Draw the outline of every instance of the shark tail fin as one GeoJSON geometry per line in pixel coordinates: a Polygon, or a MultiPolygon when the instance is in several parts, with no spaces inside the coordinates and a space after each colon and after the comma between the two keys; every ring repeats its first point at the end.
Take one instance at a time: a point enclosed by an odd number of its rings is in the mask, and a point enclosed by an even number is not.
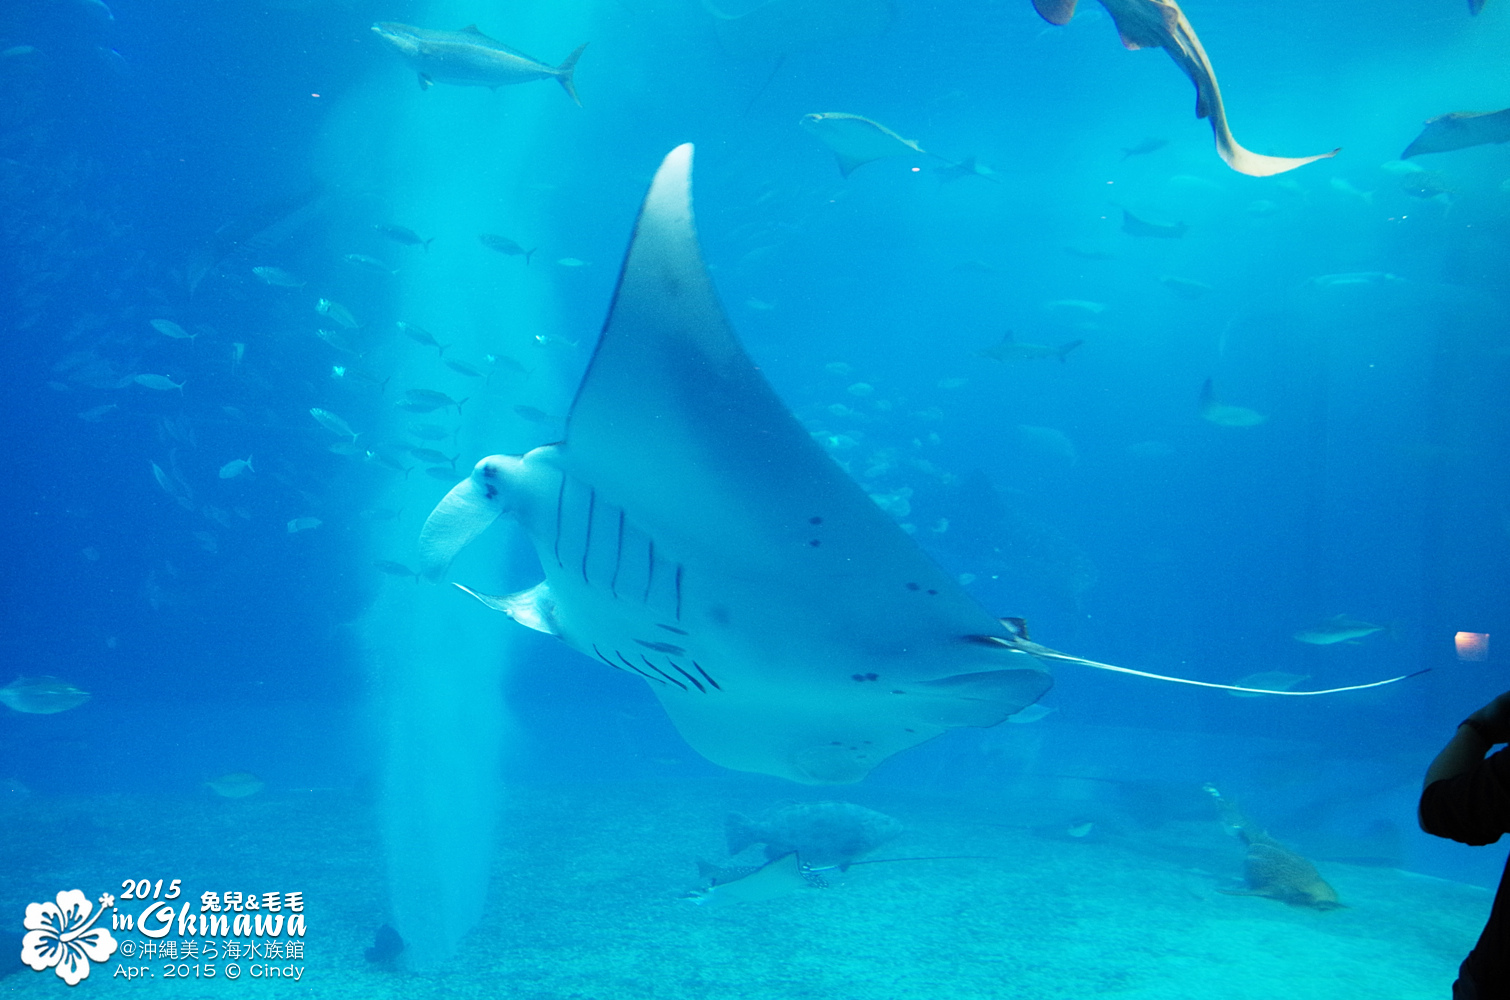
{"type": "Polygon", "coordinates": [[[1057,353],[1059,360],[1064,363],[1069,353],[1084,343],[1083,338],[1066,343],[1058,348],[1057,353]]]}
{"type": "Polygon", "coordinates": [[[574,85],[574,70],[577,62],[588,43],[583,43],[574,50],[556,69],[556,78],[571,99],[580,107],[581,103],[574,85]]]}
{"type": "Polygon", "coordinates": [[[1201,390],[1198,404],[1200,412],[1204,414],[1217,405],[1217,401],[1214,391],[1213,380],[1208,377],[1204,382],[1201,390]]]}
{"type": "Polygon", "coordinates": [[[725,820],[726,846],[731,857],[738,854],[751,845],[763,842],[765,835],[756,822],[739,813],[729,813],[725,820]]]}

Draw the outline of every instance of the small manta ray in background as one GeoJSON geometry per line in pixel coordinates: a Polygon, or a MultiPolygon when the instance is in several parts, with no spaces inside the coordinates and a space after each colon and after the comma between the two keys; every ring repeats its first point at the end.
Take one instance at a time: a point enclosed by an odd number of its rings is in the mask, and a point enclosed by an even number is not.
{"type": "Polygon", "coordinates": [[[642,205],[610,312],[557,442],[517,455],[489,455],[446,495],[425,521],[418,544],[425,577],[440,580],[456,556],[504,513],[511,513],[533,543],[546,580],[523,592],[494,597],[457,586],[480,602],[650,685],[684,740],[720,766],[814,784],[855,783],[889,756],[961,726],[992,727],[1037,701],[1053,684],[1043,662],[1058,662],[1223,690],[1233,686],[1156,675],[1070,656],[1030,642],[1019,620],[999,620],[986,611],[841,469],[790,412],[740,345],[719,303],[695,236],[691,198],[692,147],[684,144],[666,156],[642,205]]]}
{"type": "Polygon", "coordinates": [[[1486,144],[1498,144],[1510,141],[1510,108],[1492,112],[1454,112],[1428,119],[1423,130],[1400,155],[1402,161],[1418,155],[1451,151],[1486,144]]]}
{"type": "Polygon", "coordinates": [[[1245,818],[1241,812],[1210,784],[1202,786],[1218,803],[1224,827],[1247,846],[1244,889],[1218,889],[1225,894],[1261,896],[1295,906],[1325,911],[1345,908],[1334,889],[1322,877],[1311,862],[1280,844],[1245,818]]]}
{"type": "Polygon", "coordinates": [[[28,714],[55,714],[75,708],[84,703],[90,698],[90,694],[59,678],[48,675],[33,677],[19,677],[10,684],[0,688],[0,702],[15,711],[28,714]]]}
{"type": "Polygon", "coordinates": [[[1003,336],[1000,342],[992,346],[975,351],[978,356],[1004,362],[1023,360],[1042,360],[1052,358],[1065,362],[1068,354],[1083,344],[1084,340],[1079,339],[1056,346],[1036,344],[1017,341],[1012,331],[1008,330],[1003,336]]]}
{"type": "Polygon", "coordinates": [[[577,105],[581,106],[573,81],[575,65],[588,44],[579,45],[559,66],[552,67],[483,34],[475,24],[454,32],[424,29],[394,22],[378,22],[370,29],[393,46],[417,72],[421,88],[427,90],[436,82],[494,88],[554,78],[577,105]]]}
{"type": "Polygon", "coordinates": [[[993,169],[977,160],[976,156],[972,155],[957,163],[948,163],[944,166],[936,168],[934,172],[941,182],[948,183],[970,177],[976,177],[996,183],[1003,183],[993,169]]]}
{"type": "Polygon", "coordinates": [[[1138,217],[1124,208],[1122,209],[1123,217],[1122,230],[1132,236],[1148,238],[1183,238],[1190,227],[1183,221],[1172,225],[1149,222],[1138,217]]]}
{"type": "MultiPolygon", "coordinates": [[[[1276,157],[1251,152],[1237,143],[1228,125],[1223,101],[1212,66],[1192,26],[1175,0],[1099,0],[1114,22],[1125,47],[1129,49],[1162,48],[1194,84],[1197,92],[1196,117],[1210,119],[1218,153],[1231,169],[1252,176],[1272,176],[1336,154],[1339,150],[1307,157],[1276,157]]],[[[1078,0],[1033,0],[1034,7],[1045,20],[1054,25],[1066,25],[1074,15],[1078,0]]]]}
{"type": "Polygon", "coordinates": [[[1213,379],[1207,378],[1203,384],[1199,399],[1199,411],[1201,418],[1215,425],[1225,427],[1250,427],[1257,426],[1267,421],[1268,417],[1249,408],[1224,404],[1218,401],[1214,392],[1213,379]]]}
{"type": "Polygon", "coordinates": [[[915,141],[905,139],[879,123],[854,114],[832,112],[807,114],[799,123],[828,147],[834,155],[842,175],[846,178],[861,166],[879,159],[912,154],[926,154],[915,141]]]}

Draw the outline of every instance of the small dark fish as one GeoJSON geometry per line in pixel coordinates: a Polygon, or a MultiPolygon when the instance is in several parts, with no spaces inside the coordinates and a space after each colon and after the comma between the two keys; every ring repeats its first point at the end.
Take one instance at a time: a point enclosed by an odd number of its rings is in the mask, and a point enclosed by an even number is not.
{"type": "Polygon", "coordinates": [[[1168,139],[1157,137],[1147,137],[1131,147],[1122,149],[1124,160],[1133,156],[1147,155],[1165,147],[1168,143],[1168,139]]]}
{"type": "Polygon", "coordinates": [[[405,400],[396,404],[401,408],[414,413],[427,413],[444,408],[455,407],[459,413],[466,400],[458,401],[439,391],[426,389],[417,389],[406,392],[405,400]]]}
{"type": "Polygon", "coordinates": [[[376,224],[373,228],[388,239],[405,246],[421,246],[427,251],[434,238],[424,239],[412,230],[404,226],[389,224],[376,224]]]}
{"type": "Polygon", "coordinates": [[[1124,221],[1123,219],[1122,230],[1130,235],[1137,237],[1166,238],[1182,238],[1190,227],[1182,222],[1171,225],[1148,222],[1135,216],[1123,208],[1124,221]]]}
{"type": "Polygon", "coordinates": [[[527,376],[531,374],[530,370],[524,367],[522,363],[511,357],[506,355],[488,355],[488,361],[511,371],[527,376]]]}
{"type": "Polygon", "coordinates": [[[357,351],[345,337],[338,331],[323,329],[317,329],[316,335],[334,349],[350,354],[356,357],[361,357],[361,352],[357,351]]]}
{"type": "Polygon", "coordinates": [[[432,334],[426,330],[413,324],[399,321],[396,325],[403,334],[421,345],[435,348],[441,356],[446,349],[446,345],[440,344],[432,334]]]}
{"type": "Polygon", "coordinates": [[[454,471],[455,463],[460,456],[447,456],[437,450],[423,447],[414,447],[407,450],[414,457],[424,462],[434,465],[447,465],[454,471]]]}
{"type": "Polygon", "coordinates": [[[454,432],[438,425],[432,424],[410,424],[409,433],[422,440],[429,441],[440,441],[452,437],[454,432]]]}
{"type": "Polygon", "coordinates": [[[522,255],[528,265],[535,249],[527,250],[514,240],[504,236],[493,234],[480,234],[478,239],[486,247],[502,254],[513,256],[522,255]]]}
{"type": "Polygon", "coordinates": [[[535,423],[548,423],[555,419],[548,414],[532,406],[526,405],[518,405],[513,408],[516,413],[522,418],[535,423]]]}
{"type": "Polygon", "coordinates": [[[467,377],[480,378],[485,378],[487,373],[465,362],[455,359],[443,359],[444,365],[454,371],[467,377]]]}
{"type": "Polygon", "coordinates": [[[401,563],[388,560],[376,560],[373,565],[382,572],[389,575],[404,577],[412,577],[417,583],[420,578],[420,574],[401,563]]]}

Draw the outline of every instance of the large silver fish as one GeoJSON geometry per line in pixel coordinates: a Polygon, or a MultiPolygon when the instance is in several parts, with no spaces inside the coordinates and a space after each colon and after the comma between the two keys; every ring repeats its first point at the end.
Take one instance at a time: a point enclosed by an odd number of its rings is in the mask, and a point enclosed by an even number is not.
{"type": "Polygon", "coordinates": [[[396,48],[417,72],[422,90],[438,82],[494,88],[554,78],[579,107],[580,103],[573,81],[574,68],[587,43],[579,46],[558,66],[550,66],[483,34],[475,25],[469,25],[459,31],[441,31],[425,29],[394,22],[378,22],[371,30],[396,48]]]}

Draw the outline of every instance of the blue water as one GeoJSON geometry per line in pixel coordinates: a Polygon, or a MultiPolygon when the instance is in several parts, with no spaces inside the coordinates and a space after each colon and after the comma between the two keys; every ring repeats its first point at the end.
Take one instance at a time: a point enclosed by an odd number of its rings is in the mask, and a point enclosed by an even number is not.
{"type": "MultiPolygon", "coordinates": [[[[6,837],[18,851],[45,836],[48,803],[204,800],[213,777],[249,771],[267,783],[261,796],[339,794],[373,844],[404,815],[395,751],[381,656],[423,586],[374,569],[375,558],[409,562],[421,519],[449,486],[393,442],[456,454],[457,479],[482,455],[522,451],[560,435],[511,408],[563,415],[605,313],[639,199],[661,156],[695,141],[697,222],[712,274],[739,336],[792,411],[992,613],[1027,617],[1035,640],[1095,660],[1224,684],[1267,670],[1307,675],[1302,687],[1337,687],[1430,669],[1394,686],[1330,697],[1248,699],[1058,666],[1038,754],[1019,752],[1017,728],[957,731],[893,758],[867,779],[868,794],[925,795],[971,814],[1006,786],[1037,802],[1065,793],[1047,777],[1148,781],[1181,794],[1213,781],[1283,840],[1327,857],[1492,886],[1505,852],[1438,843],[1414,829],[1418,777],[1458,720],[1504,688],[1503,657],[1459,663],[1453,633],[1510,634],[1510,410],[1503,404],[1510,348],[1505,312],[1510,162],[1495,144],[1419,158],[1445,194],[1415,198],[1390,164],[1431,115],[1499,108],[1510,11],[1495,0],[1475,19],[1460,2],[1188,4],[1216,68],[1238,141],[1267,154],[1342,153],[1275,178],[1242,177],[1220,163],[1186,80],[1161,52],[1125,53],[1099,5],[1052,29],[1023,1],[949,4],[898,0],[884,31],[735,56],[700,4],[650,0],[524,6],[294,1],[216,5],[56,2],[0,10],[0,312],[8,537],[0,657],[10,675],[56,675],[92,695],[79,709],[0,718],[6,837]],[[412,72],[368,29],[375,20],[482,30],[552,64],[585,40],[575,108],[555,84],[418,90],[412,72]],[[823,110],[869,116],[935,154],[879,160],[845,178],[799,118],[823,110]],[[531,372],[470,381],[394,329],[416,321],[468,360],[506,354],[531,372]],[[1340,612],[1389,627],[1349,645],[1305,646],[1291,633],[1340,612]],[[317,338],[319,297],[346,304],[362,323],[346,353],[317,338]],[[1060,360],[997,361],[979,355],[1009,330],[1027,344],[1081,343],[1060,360]],[[403,414],[392,404],[416,386],[480,398],[457,413],[403,414]],[[1205,378],[1223,401],[1266,415],[1257,427],[1215,427],[1197,412],[1205,378]],[[333,410],[362,433],[357,455],[337,455],[309,408],[333,410]],[[1121,230],[1122,210],[1190,228],[1182,239],[1137,239],[1121,230]],[[478,233],[504,233],[536,251],[528,263],[481,248],[478,233]],[[384,239],[373,225],[405,224],[436,240],[428,252],[384,239]],[[950,179],[938,169],[971,155],[992,174],[950,179]],[[446,442],[404,440],[417,422],[459,431],[446,442]],[[303,287],[269,287],[251,267],[286,269],[303,287]],[[251,455],[257,472],[221,480],[222,465],[251,455]],[[129,379],[164,374],[185,388],[158,392],[129,379]],[[1174,294],[1168,276],[1209,285],[1196,299],[1174,294]],[[365,271],[346,254],[380,257],[396,275],[365,271]],[[160,317],[196,334],[192,343],[153,330],[160,317]],[[362,453],[374,448],[413,470],[404,477],[362,453]],[[1122,157],[1146,136],[1169,140],[1151,154],[1122,157]]],[[[482,691],[508,719],[479,744],[504,787],[656,780],[680,796],[729,776],[683,744],[646,687],[532,633],[496,653],[459,615],[413,659],[434,673],[463,656],[497,675],[482,691]]],[[[64,888],[42,861],[8,873],[3,914],[64,888]]],[[[539,578],[530,553],[495,541],[491,589],[521,589],[539,578]]],[[[759,783],[769,801],[849,792],[759,783]]],[[[364,940],[385,918],[379,911],[342,930],[364,940]]]]}

